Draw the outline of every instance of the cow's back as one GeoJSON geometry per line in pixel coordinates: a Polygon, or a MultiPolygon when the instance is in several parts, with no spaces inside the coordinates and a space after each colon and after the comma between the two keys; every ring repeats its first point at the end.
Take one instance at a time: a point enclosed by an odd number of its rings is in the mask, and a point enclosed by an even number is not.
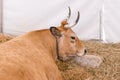
{"type": "Polygon", "coordinates": [[[22,36],[9,41],[0,45],[0,80],[46,80],[50,79],[52,80],[56,80],[56,77],[57,79],[59,75],[60,77],[58,78],[61,78],[61,76],[59,74],[59,72],[56,65],[54,61],[51,57],[50,54],[49,55],[46,49],[45,51],[43,47],[38,48],[36,45],[32,44],[32,43],[27,37],[27,35],[24,36],[22,36]]]}

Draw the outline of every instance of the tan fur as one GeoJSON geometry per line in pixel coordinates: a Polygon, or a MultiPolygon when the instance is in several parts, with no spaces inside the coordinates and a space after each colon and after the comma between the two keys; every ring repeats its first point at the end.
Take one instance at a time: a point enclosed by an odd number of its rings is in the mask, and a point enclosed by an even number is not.
{"type": "MultiPolygon", "coordinates": [[[[43,30],[33,31],[26,34],[13,39],[7,42],[0,45],[0,80],[62,80],[62,78],[57,66],[55,63],[56,57],[57,59],[56,46],[56,42],[55,38],[50,32],[50,30],[46,29],[47,30],[43,30]]],[[[65,57],[69,57],[69,55],[76,55],[77,51],[79,52],[79,51],[83,50],[84,46],[83,45],[79,40],[80,39],[76,38],[76,42],[75,46],[77,47],[70,48],[71,43],[68,47],[69,42],[70,44],[68,37],[69,39],[69,35],[73,34],[75,35],[73,31],[70,29],[64,29],[60,27],[58,28],[64,35],[64,37],[62,41],[63,43],[60,42],[60,41],[62,38],[62,36],[59,40],[59,45],[60,56],[65,57]],[[66,40],[66,41],[63,40],[67,39],[66,40]],[[64,42],[68,41],[67,42],[67,43],[64,42]]]]}

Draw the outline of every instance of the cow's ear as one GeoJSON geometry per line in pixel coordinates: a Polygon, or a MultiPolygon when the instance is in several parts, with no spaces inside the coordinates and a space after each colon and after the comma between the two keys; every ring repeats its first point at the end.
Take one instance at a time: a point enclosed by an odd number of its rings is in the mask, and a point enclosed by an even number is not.
{"type": "Polygon", "coordinates": [[[50,31],[52,34],[53,35],[56,37],[61,37],[61,32],[58,28],[54,27],[50,27],[50,31]]]}

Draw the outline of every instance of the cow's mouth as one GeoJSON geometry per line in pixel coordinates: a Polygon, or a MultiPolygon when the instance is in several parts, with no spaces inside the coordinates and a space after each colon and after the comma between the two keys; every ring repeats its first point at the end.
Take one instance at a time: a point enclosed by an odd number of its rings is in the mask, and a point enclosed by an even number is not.
{"type": "Polygon", "coordinates": [[[68,55],[64,57],[60,56],[61,55],[58,55],[58,59],[61,61],[69,61],[76,58],[76,57],[80,57],[86,55],[87,51],[86,49],[81,52],[77,52],[77,54],[75,55],[68,55]]]}
{"type": "Polygon", "coordinates": [[[75,58],[76,56],[75,54],[74,56],[70,56],[64,57],[59,56],[59,60],[62,61],[69,61],[75,58]]]}

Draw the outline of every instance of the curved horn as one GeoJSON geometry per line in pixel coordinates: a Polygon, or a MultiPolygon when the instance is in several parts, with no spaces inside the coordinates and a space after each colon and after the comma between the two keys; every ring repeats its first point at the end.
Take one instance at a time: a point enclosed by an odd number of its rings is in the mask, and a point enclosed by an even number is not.
{"type": "Polygon", "coordinates": [[[71,11],[70,7],[68,7],[69,11],[67,18],[67,21],[69,19],[71,15],[71,11]]]}
{"type": "Polygon", "coordinates": [[[62,21],[61,24],[64,28],[64,25],[67,25],[68,23],[68,21],[71,15],[71,11],[70,7],[68,7],[69,11],[67,18],[62,21]]]}
{"type": "Polygon", "coordinates": [[[76,21],[74,22],[76,23],[72,25],[71,28],[73,27],[78,23],[80,15],[80,12],[78,10],[78,15],[76,21]]]}

